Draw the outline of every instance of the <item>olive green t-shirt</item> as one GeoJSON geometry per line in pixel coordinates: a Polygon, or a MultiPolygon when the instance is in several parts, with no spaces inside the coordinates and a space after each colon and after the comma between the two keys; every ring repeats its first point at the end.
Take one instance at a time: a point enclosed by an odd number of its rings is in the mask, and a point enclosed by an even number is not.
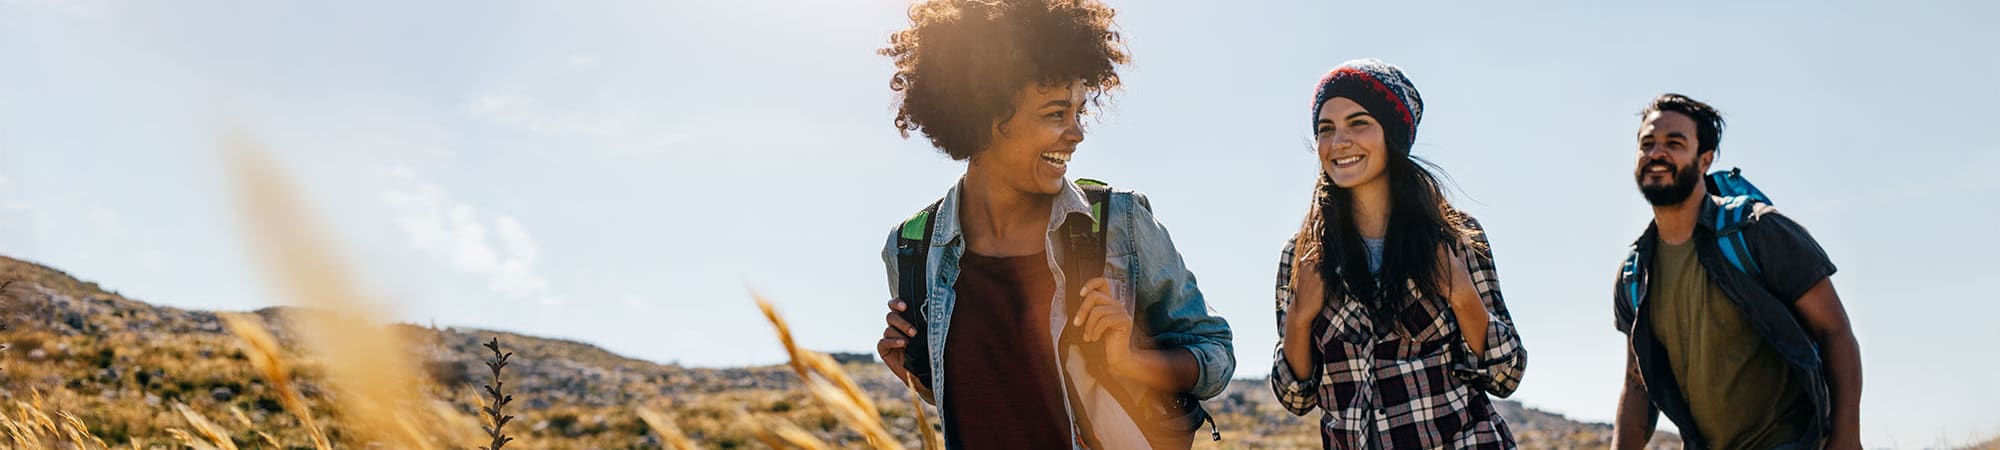
{"type": "Polygon", "coordinates": [[[1803,380],[1795,374],[1771,344],[1761,338],[1730,298],[1710,280],[1698,260],[1694,240],[1675,246],[1658,240],[1646,305],[1655,337],[1661,344],[1699,431],[1715,449],[1768,449],[1797,439],[1811,419],[1812,405],[1804,393],[1803,380]]]}

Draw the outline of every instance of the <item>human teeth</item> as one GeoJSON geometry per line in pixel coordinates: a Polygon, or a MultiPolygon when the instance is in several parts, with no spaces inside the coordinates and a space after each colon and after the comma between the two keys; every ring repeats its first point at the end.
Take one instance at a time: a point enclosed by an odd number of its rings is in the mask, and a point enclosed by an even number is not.
{"type": "Polygon", "coordinates": [[[1358,161],[1363,157],[1359,156],[1351,156],[1353,157],[1341,158],[1336,160],[1335,162],[1342,165],[1351,164],[1358,161]]]}
{"type": "Polygon", "coordinates": [[[1071,154],[1058,152],[1046,152],[1041,155],[1044,159],[1057,164],[1066,164],[1071,158],[1071,154]]]}

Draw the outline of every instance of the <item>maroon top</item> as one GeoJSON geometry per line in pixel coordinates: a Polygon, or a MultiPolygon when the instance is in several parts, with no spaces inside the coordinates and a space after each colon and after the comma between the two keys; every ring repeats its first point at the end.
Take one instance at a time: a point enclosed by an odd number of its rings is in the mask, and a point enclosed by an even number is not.
{"type": "Polygon", "coordinates": [[[1069,422],[1063,406],[1063,399],[1049,327],[1051,302],[1055,295],[1053,275],[1043,254],[998,258],[966,252],[960,262],[960,273],[954,287],[957,295],[943,359],[951,381],[945,383],[943,420],[950,431],[951,448],[1039,449],[1071,447],[1069,422]]]}

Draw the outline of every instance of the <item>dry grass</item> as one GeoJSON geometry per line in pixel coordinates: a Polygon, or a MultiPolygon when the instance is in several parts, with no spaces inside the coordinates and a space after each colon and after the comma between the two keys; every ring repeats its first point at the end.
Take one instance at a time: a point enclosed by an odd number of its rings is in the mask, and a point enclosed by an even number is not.
{"type": "Polygon", "coordinates": [[[290,304],[323,311],[294,318],[310,346],[323,361],[350,433],[401,448],[431,450],[437,447],[413,421],[409,400],[417,395],[409,386],[420,377],[400,350],[408,348],[398,334],[384,330],[386,308],[364,295],[326,243],[327,239],[275,165],[244,137],[229,142],[238,202],[258,258],[290,304]]]}
{"type": "Polygon", "coordinates": [[[685,433],[666,415],[653,409],[639,409],[637,414],[649,428],[661,438],[665,447],[675,450],[696,450],[701,448],[687,437],[685,433]]]}
{"type": "MultiPolygon", "coordinates": [[[[888,433],[881,420],[881,414],[870,399],[828,355],[800,348],[793,339],[789,327],[770,302],[753,291],[750,295],[773,326],[790,357],[790,365],[805,384],[809,392],[846,425],[860,432],[873,448],[899,450],[903,447],[888,433]]],[[[932,448],[928,440],[930,436],[927,432],[925,448],[932,448]]]]}
{"type": "Polygon", "coordinates": [[[83,422],[70,412],[58,410],[54,416],[49,415],[40,393],[35,391],[32,402],[16,401],[14,410],[10,412],[0,409],[0,431],[4,431],[8,442],[16,448],[54,448],[58,447],[81,448],[107,448],[106,444],[91,432],[83,422]]]}
{"type": "Polygon", "coordinates": [[[221,426],[214,423],[198,413],[190,409],[185,404],[175,403],[174,407],[188,422],[196,434],[214,447],[224,450],[238,450],[238,448],[221,426]]]}
{"type": "MultiPolygon", "coordinates": [[[[281,345],[260,324],[245,316],[234,314],[224,314],[219,317],[229,331],[237,336],[250,362],[277,393],[285,410],[294,416],[307,431],[316,449],[331,450],[331,446],[291,379],[291,373],[283,355],[281,345]]],[[[250,426],[249,420],[243,417],[241,411],[232,408],[236,416],[241,420],[246,428],[250,426]]],[[[266,442],[276,441],[266,435],[266,442]]]]}

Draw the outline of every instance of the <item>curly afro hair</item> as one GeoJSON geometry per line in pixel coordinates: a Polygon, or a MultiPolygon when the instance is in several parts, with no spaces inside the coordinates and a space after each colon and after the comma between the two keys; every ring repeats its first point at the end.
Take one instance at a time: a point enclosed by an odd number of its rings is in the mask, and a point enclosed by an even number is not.
{"type": "Polygon", "coordinates": [[[992,141],[992,124],[1009,119],[1015,110],[1014,95],[1027,85],[1062,86],[1081,80],[1088,105],[1097,105],[1105,93],[1121,85],[1116,67],[1129,61],[1122,37],[1114,30],[1113,9],[1096,0],[921,0],[909,9],[910,27],[890,35],[890,45],[878,52],[893,59],[896,69],[890,83],[898,105],[894,123],[905,139],[912,130],[922,132],[934,146],[955,160],[967,160],[992,141]]]}

